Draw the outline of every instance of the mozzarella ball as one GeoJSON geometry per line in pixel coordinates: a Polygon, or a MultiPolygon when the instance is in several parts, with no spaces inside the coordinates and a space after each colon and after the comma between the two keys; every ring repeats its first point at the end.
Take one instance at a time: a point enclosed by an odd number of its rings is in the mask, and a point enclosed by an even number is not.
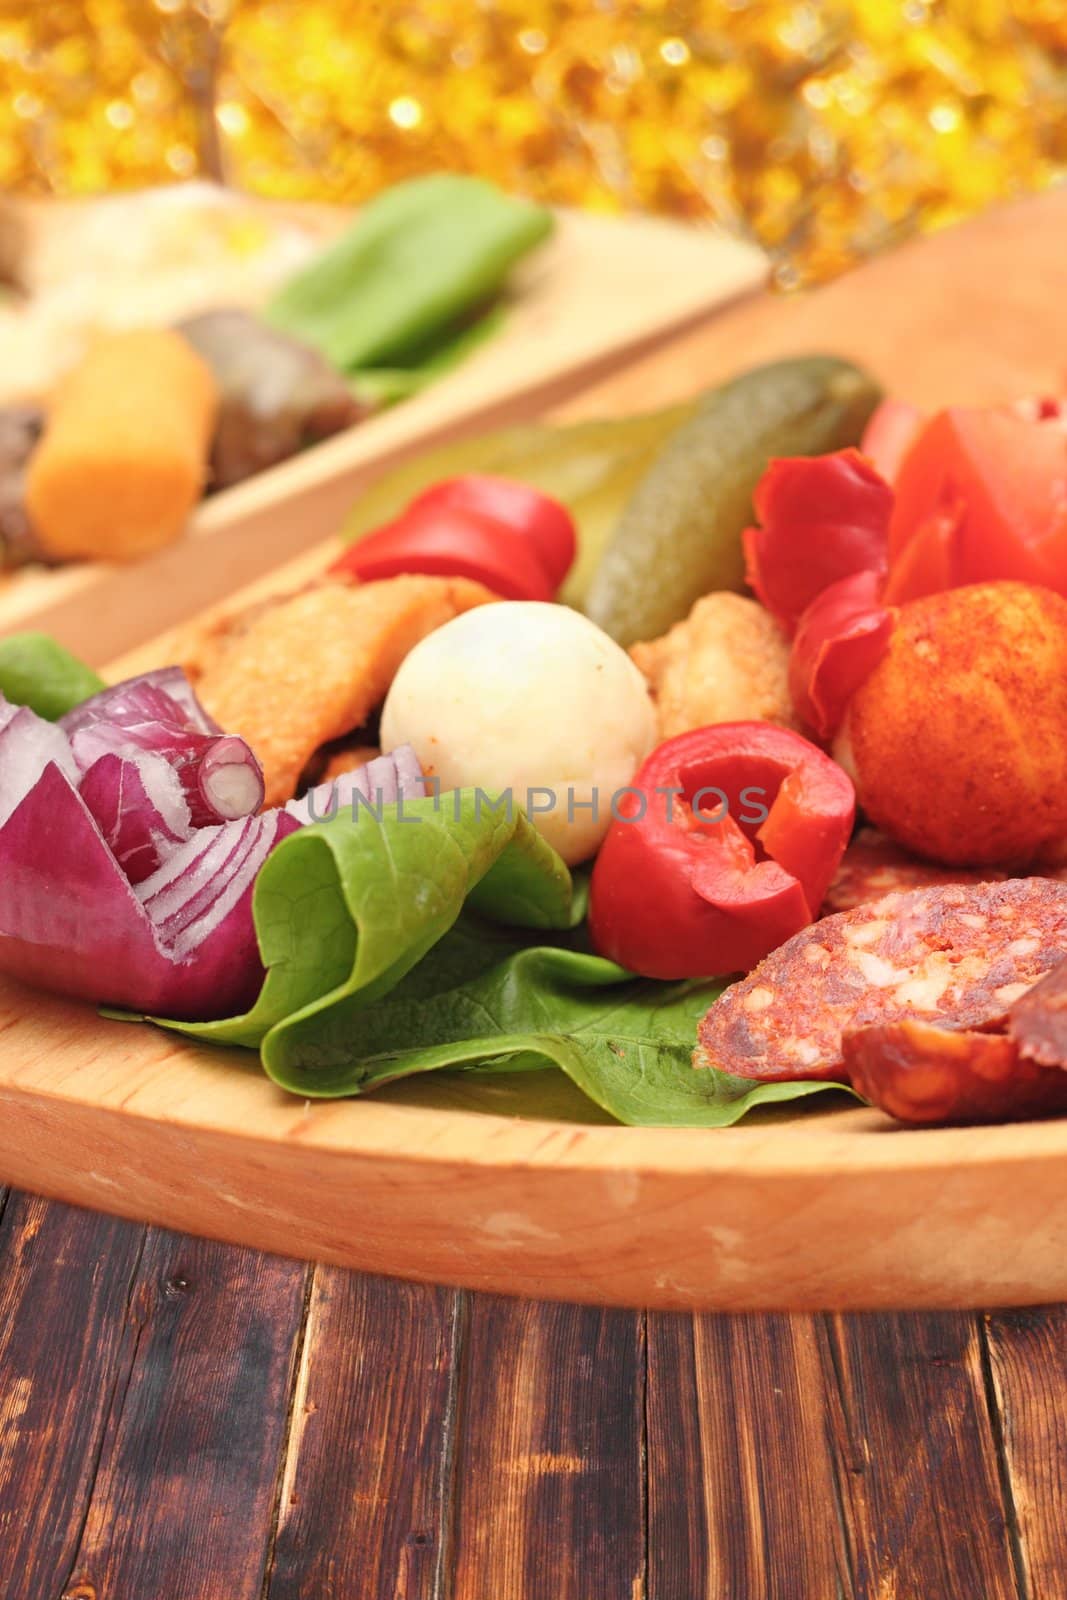
{"type": "Polygon", "coordinates": [[[403,661],[387,697],[381,719],[382,749],[411,744],[424,768],[446,789],[478,787],[495,799],[507,792],[570,865],[594,854],[613,820],[611,804],[657,741],[655,716],[644,678],[623,650],[593,622],[565,606],[538,602],[503,602],[477,608],[456,618],[423,639],[403,661]]]}

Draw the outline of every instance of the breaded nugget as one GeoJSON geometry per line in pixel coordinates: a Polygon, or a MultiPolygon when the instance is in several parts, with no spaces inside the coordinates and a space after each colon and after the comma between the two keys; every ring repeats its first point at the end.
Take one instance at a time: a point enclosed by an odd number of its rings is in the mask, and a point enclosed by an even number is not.
{"type": "Polygon", "coordinates": [[[736,720],[763,720],[797,729],[800,725],[794,713],[788,686],[789,641],[777,622],[757,601],[729,592],[715,592],[697,600],[688,617],[659,639],[633,645],[629,654],[648,680],[657,713],[661,740],[705,725],[736,720]]]}
{"type": "Polygon", "coordinates": [[[466,579],[410,575],[359,585],[330,579],[210,626],[194,644],[183,663],[204,706],[226,731],[244,736],[264,767],[266,806],[290,799],[311,756],[322,745],[360,727],[383,699],[402,660],[423,637],[464,611],[497,598],[482,585],[466,579]]]}

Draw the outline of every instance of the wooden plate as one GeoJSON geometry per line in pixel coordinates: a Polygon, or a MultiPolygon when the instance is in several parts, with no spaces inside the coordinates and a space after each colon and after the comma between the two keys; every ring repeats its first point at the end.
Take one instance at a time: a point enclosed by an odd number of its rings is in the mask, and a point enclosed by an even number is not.
{"type": "MultiPolygon", "coordinates": [[[[552,1118],[524,1116],[522,1079],[476,1084],[459,1077],[415,1080],[359,1101],[306,1103],[275,1090],[249,1055],[201,1048],[144,1027],[104,1021],[85,1008],[0,983],[0,1172],[5,1180],[78,1202],[256,1246],[388,1273],[545,1297],[660,1306],[734,1309],[1002,1305],[1067,1299],[1067,1122],[975,1130],[899,1131],[876,1112],[816,1101],[809,1110],[757,1114],[735,1129],[718,1132],[635,1130],[606,1125],[561,1081],[552,1118]]],[[[1011,209],[897,254],[806,300],[745,305],[588,395],[571,413],[668,400],[748,360],[798,348],[830,348],[867,358],[893,388],[927,404],[962,398],[977,403],[1059,386],[1060,271],[1067,193],[1011,209]]]]}

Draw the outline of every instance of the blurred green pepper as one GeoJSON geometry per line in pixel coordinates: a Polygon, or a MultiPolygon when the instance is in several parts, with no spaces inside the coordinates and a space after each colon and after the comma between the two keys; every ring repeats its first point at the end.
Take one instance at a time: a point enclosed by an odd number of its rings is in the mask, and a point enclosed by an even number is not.
{"type": "Polygon", "coordinates": [[[483,314],[517,261],[551,232],[555,222],[550,210],[507,195],[481,179],[439,173],[393,186],[364,207],[350,228],[288,282],[267,306],[267,318],[278,329],[315,347],[368,398],[393,399],[409,393],[459,359],[483,331],[483,314]]]}
{"type": "Polygon", "coordinates": [[[0,694],[13,705],[28,706],[41,717],[54,721],[105,687],[104,680],[51,637],[40,632],[21,632],[0,638],[0,694]]]}

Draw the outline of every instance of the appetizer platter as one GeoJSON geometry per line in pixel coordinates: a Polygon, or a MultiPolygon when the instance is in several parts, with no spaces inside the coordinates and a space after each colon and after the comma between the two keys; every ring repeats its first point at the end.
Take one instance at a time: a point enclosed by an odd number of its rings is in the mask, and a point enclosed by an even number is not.
{"type": "Polygon", "coordinates": [[[16,242],[7,249],[0,211],[0,337],[7,357],[0,383],[0,630],[42,627],[98,665],[333,532],[368,474],[427,440],[533,413],[765,279],[762,253],[718,233],[646,218],[607,218],[545,210],[473,179],[444,174],[397,185],[355,215],[327,207],[268,204],[199,184],[92,202],[43,202],[10,211],[16,242]]]}
{"type": "Polygon", "coordinates": [[[803,302],[803,354],[789,303],[744,306],[620,376],[647,404],[623,417],[603,387],[564,420],[502,430],[422,453],[356,498],[336,536],[98,673],[52,638],[27,632],[0,640],[0,1155],[4,1178],[64,1197],[269,1248],[407,1276],[562,1298],[728,1308],[1005,1304],[1064,1298],[1067,1140],[1067,411],[1046,360],[1063,201],[1055,195],[904,251],[803,302]],[[1028,324],[978,322],[946,381],[916,372],[961,262],[1015,260],[1020,237],[1028,251],[1012,282],[1028,324]]]}

